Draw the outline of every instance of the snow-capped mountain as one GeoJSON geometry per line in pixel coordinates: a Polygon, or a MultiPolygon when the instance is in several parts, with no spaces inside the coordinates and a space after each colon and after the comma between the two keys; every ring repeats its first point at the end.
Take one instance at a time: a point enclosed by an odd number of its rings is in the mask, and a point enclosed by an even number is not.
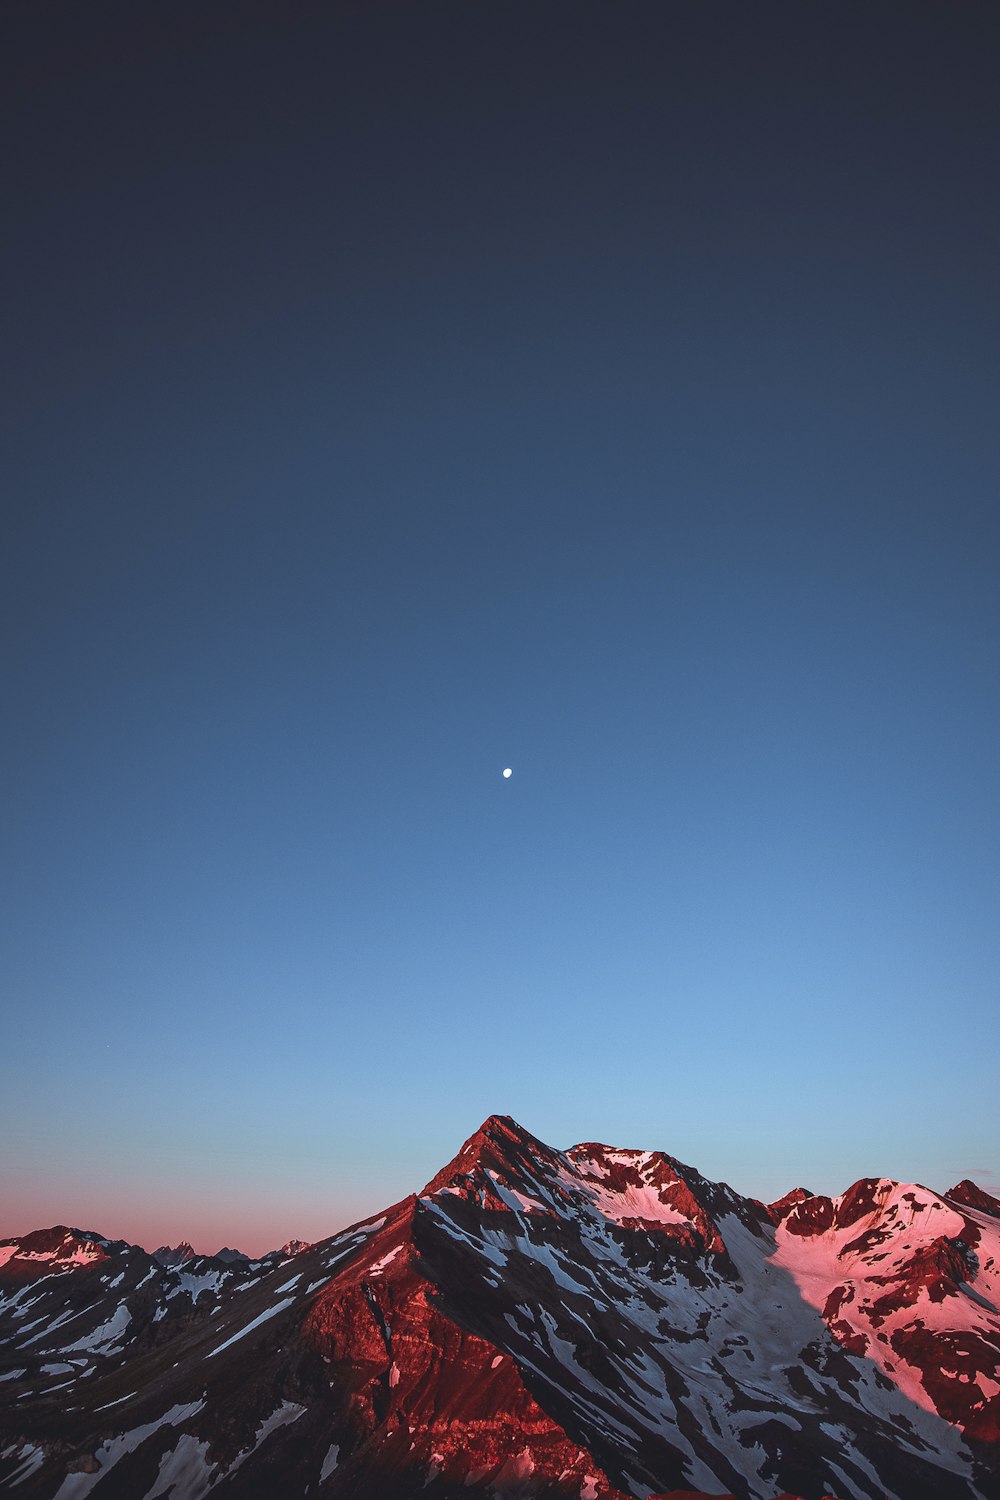
{"type": "Polygon", "coordinates": [[[294,1238],[285,1243],[279,1252],[273,1252],[285,1257],[292,1257],[310,1248],[310,1243],[300,1239],[294,1238]]]}
{"type": "Polygon", "coordinates": [[[921,1186],[867,1178],[836,1199],[795,1190],[768,1208],[662,1154],[589,1144],[554,1151],[506,1117],[491,1117],[422,1192],[330,1239],[253,1262],[193,1256],[168,1266],[136,1247],[63,1228],[0,1244],[0,1489],[39,1500],[265,1497],[559,1497],[586,1500],[677,1494],[813,1500],[994,1500],[1000,1493],[1000,1203],[967,1181],[941,1197],[921,1186]]]}

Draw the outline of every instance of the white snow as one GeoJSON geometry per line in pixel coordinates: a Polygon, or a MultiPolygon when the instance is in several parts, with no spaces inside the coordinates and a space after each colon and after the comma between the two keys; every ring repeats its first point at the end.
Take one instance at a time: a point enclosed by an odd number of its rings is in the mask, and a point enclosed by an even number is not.
{"type": "Polygon", "coordinates": [[[362,1243],[365,1239],[370,1237],[384,1226],[387,1219],[383,1216],[376,1220],[348,1231],[333,1242],[333,1252],[325,1262],[327,1269],[331,1268],[362,1243]]]}
{"type": "Polygon", "coordinates": [[[209,1446],[208,1440],[200,1441],[192,1435],[186,1433],[181,1435],[174,1449],[161,1457],[158,1475],[152,1489],[148,1491],[145,1500],[156,1500],[160,1497],[173,1496],[175,1500],[202,1500],[213,1486],[215,1466],[209,1466],[207,1457],[209,1446]]]}
{"type": "MultiPolygon", "coordinates": [[[[48,1337],[54,1330],[68,1322],[81,1316],[87,1309],[83,1308],[75,1310],[69,1309],[65,1310],[45,1326],[41,1331],[19,1344],[19,1348],[23,1349],[48,1337]]],[[[21,1333],[25,1333],[41,1324],[46,1323],[45,1316],[22,1328],[21,1333]]]]}
{"type": "Polygon", "coordinates": [[[99,1468],[94,1474],[73,1473],[66,1476],[52,1500],[82,1500],[115,1465],[128,1453],[134,1451],[151,1435],[165,1425],[179,1426],[203,1408],[204,1399],[183,1405],[175,1405],[157,1421],[141,1425],[104,1442],[95,1455],[99,1468]]]}
{"type": "MultiPolygon", "coordinates": [[[[831,1348],[831,1337],[821,1317],[826,1291],[854,1271],[838,1263],[821,1295],[806,1296],[799,1285],[804,1269],[801,1236],[794,1263],[786,1257],[769,1224],[754,1230],[734,1212],[716,1215],[717,1226],[738,1272],[737,1282],[708,1262],[706,1285],[691,1283],[680,1268],[663,1274],[635,1263],[616,1226],[633,1217],[669,1227],[691,1219],[659,1196],[684,1180],[659,1153],[607,1152],[601,1163],[583,1149],[536,1162],[537,1176],[517,1170],[515,1181],[503,1182],[495,1170],[472,1167],[466,1191],[472,1198],[496,1194],[510,1209],[509,1215],[493,1215],[473,1225],[451,1218],[452,1196],[440,1191],[420,1201],[442,1231],[471,1251],[469,1267],[483,1275],[484,1296],[491,1283],[488,1265],[529,1264],[528,1285],[543,1270],[552,1277],[560,1302],[540,1292],[538,1300],[503,1314],[511,1330],[505,1346],[515,1360],[570,1401],[584,1430],[637,1452],[651,1435],[685,1455],[686,1484],[710,1494],[733,1489],[732,1470],[740,1474],[745,1500],[770,1500],[773,1492],[766,1451],[753,1437],[754,1426],[776,1418],[792,1431],[806,1430],[829,1387],[829,1377],[814,1376],[804,1352],[810,1345],[831,1348]],[[609,1305],[623,1322],[621,1336],[601,1351],[616,1370],[615,1399],[609,1399],[606,1377],[593,1374],[591,1312],[609,1305]],[[570,1218],[584,1245],[584,1256],[565,1257],[551,1244],[537,1210],[549,1217],[545,1205],[570,1218]],[[609,1186],[616,1161],[632,1167],[638,1179],[617,1193],[609,1186]],[[688,1435],[713,1423],[719,1422],[704,1460],[688,1435]],[[789,1384],[788,1369],[815,1388],[815,1398],[789,1384]],[[675,1406],[673,1371],[681,1378],[683,1412],[675,1406]],[[732,1467],[714,1473],[712,1451],[732,1467]],[[750,1407],[740,1406],[739,1392],[757,1397],[750,1407]]],[[[919,1457],[931,1450],[944,1470],[971,1479],[970,1458],[959,1431],[935,1413],[915,1408],[902,1390],[879,1386],[870,1360],[844,1354],[837,1396],[865,1428],[874,1420],[892,1432],[892,1442],[919,1457]]],[[[898,1191],[899,1215],[932,1217],[931,1235],[954,1233],[962,1220],[944,1205],[931,1209],[932,1194],[903,1187],[898,1191]]],[[[853,1424],[844,1427],[835,1450],[856,1479],[884,1492],[877,1472],[852,1446],[853,1424]]],[[[1000,1284],[987,1289],[980,1276],[974,1289],[995,1304],[1000,1284]]],[[[985,1218],[979,1263],[989,1267],[985,1218]]],[[[969,1296],[970,1316],[990,1316],[969,1296]]],[[[738,1200],[718,1184],[718,1194],[735,1208],[738,1200]]],[[[866,1226],[852,1225],[845,1244],[866,1226]]],[[[649,1494],[649,1486],[637,1482],[634,1493],[649,1494]]],[[[948,1298],[947,1317],[957,1299],[948,1298]]]]}
{"type": "Polygon", "coordinates": [[[127,1306],[122,1302],[116,1309],[111,1318],[97,1328],[74,1343],[63,1346],[63,1352],[68,1353],[85,1350],[106,1353],[119,1352],[111,1347],[122,1334],[131,1322],[131,1314],[127,1306]]]}
{"type": "Polygon", "coordinates": [[[494,1170],[489,1169],[486,1174],[491,1179],[494,1190],[506,1206],[516,1213],[545,1213],[551,1211],[538,1199],[525,1194],[505,1183],[494,1170]]]}
{"type": "Polygon", "coordinates": [[[405,1249],[402,1243],[387,1253],[372,1265],[369,1272],[370,1276],[380,1275],[389,1264],[405,1249]]]}
{"type": "Polygon", "coordinates": [[[652,1152],[607,1152],[607,1160],[632,1167],[643,1180],[641,1185],[629,1184],[620,1190],[606,1185],[609,1173],[589,1157],[582,1160],[595,1172],[594,1178],[583,1174],[575,1161],[569,1171],[560,1174],[561,1181],[575,1196],[583,1192],[596,1210],[613,1223],[621,1223],[628,1219],[639,1219],[666,1224],[689,1224],[689,1216],[662,1199],[660,1186],[650,1179],[658,1170],[662,1173],[664,1161],[652,1152]]]}
{"type": "Polygon", "coordinates": [[[191,1297],[192,1303],[197,1303],[198,1298],[204,1291],[215,1292],[219,1289],[230,1274],[229,1271],[208,1269],[197,1272],[177,1271],[171,1272],[171,1278],[177,1281],[166,1294],[168,1300],[183,1293],[188,1293],[191,1297]]]}
{"type": "Polygon", "coordinates": [[[20,1450],[18,1456],[22,1458],[20,1465],[9,1478],[8,1487],[12,1489],[24,1482],[40,1467],[44,1460],[44,1449],[27,1443],[20,1450]]]}
{"type": "Polygon", "coordinates": [[[259,1448],[269,1435],[280,1427],[298,1420],[307,1410],[306,1406],[286,1400],[258,1426],[254,1448],[259,1448]]]}
{"type": "MultiPolygon", "coordinates": [[[[76,1246],[70,1255],[64,1255],[61,1250],[24,1252],[15,1247],[12,1253],[18,1254],[20,1259],[41,1263],[53,1262],[59,1270],[75,1265],[89,1264],[103,1257],[103,1247],[96,1242],[88,1241],[76,1246]]],[[[0,1253],[3,1257],[1,1264],[12,1256],[2,1253],[10,1247],[0,1247],[0,1253]]]]}
{"type": "Polygon", "coordinates": [[[295,1301],[294,1297],[287,1297],[259,1315],[243,1328],[226,1340],[210,1353],[209,1357],[213,1357],[289,1306],[295,1301]]]}
{"type": "Polygon", "coordinates": [[[981,1268],[973,1285],[961,1287],[961,1294],[934,1303],[922,1288],[916,1301],[884,1313],[872,1306],[893,1287],[893,1272],[904,1275],[915,1237],[961,1239],[966,1233],[963,1215],[930,1191],[916,1185],[882,1180],[875,1186],[873,1211],[843,1228],[832,1228],[819,1235],[800,1236],[789,1232],[786,1221],[778,1228],[773,1264],[790,1274],[804,1302],[821,1311],[834,1290],[850,1282],[854,1294],[842,1303],[837,1318],[868,1339],[866,1355],[914,1404],[931,1413],[936,1410],[919,1371],[891,1348],[894,1333],[921,1324],[930,1331],[969,1331],[989,1337],[996,1322],[990,1311],[1000,1285],[990,1269],[981,1266],[994,1246],[1000,1254],[1000,1225],[985,1216],[972,1215],[982,1236],[978,1251],[981,1268]],[[883,1237],[870,1249],[850,1247],[873,1228],[883,1237]]]}
{"type": "Polygon", "coordinates": [[[305,1406],[286,1400],[258,1425],[254,1442],[251,1447],[241,1452],[233,1462],[227,1472],[234,1473],[266,1440],[272,1433],[281,1427],[297,1420],[308,1410],[305,1406]]]}

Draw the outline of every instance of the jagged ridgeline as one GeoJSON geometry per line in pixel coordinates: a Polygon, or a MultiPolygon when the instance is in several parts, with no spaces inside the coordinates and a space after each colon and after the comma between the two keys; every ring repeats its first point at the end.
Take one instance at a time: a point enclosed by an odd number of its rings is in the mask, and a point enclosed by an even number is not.
{"type": "Polygon", "coordinates": [[[507,1117],[491,1117],[422,1192],[320,1244],[290,1244],[257,1261],[230,1250],[205,1258],[184,1244],[154,1253],[63,1226],[0,1244],[0,1489],[30,1500],[200,1500],[200,1496],[380,1500],[482,1496],[608,1500],[675,1493],[812,1500],[994,1500],[1000,1493],[1000,1203],[968,1181],[940,1196],[920,1186],[867,1178],[836,1199],[796,1189],[771,1206],[743,1197],[664,1154],[588,1144],[554,1151],[507,1117]]]}

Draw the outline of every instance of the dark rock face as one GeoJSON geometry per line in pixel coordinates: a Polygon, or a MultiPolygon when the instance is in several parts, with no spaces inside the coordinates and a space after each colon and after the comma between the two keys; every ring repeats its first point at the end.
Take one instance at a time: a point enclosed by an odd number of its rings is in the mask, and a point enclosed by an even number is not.
{"type": "Polygon", "coordinates": [[[162,1246],[153,1252],[153,1258],[165,1266],[177,1266],[188,1260],[196,1259],[196,1253],[193,1248],[188,1242],[184,1241],[175,1247],[162,1246]]]}
{"type": "Polygon", "coordinates": [[[773,1223],[777,1224],[781,1223],[791,1210],[801,1202],[816,1197],[808,1190],[802,1187],[797,1187],[767,1206],[767,1212],[773,1223]]]}
{"type": "Polygon", "coordinates": [[[672,1495],[814,1500],[997,1500],[1000,1474],[1000,1222],[965,1183],[942,1200],[923,1188],[867,1178],[836,1200],[795,1191],[768,1209],[663,1154],[588,1144],[556,1152],[506,1117],[491,1117],[421,1193],[331,1239],[256,1261],[190,1256],[167,1266],[138,1248],[59,1228],[0,1246],[0,1489],[33,1500],[129,1500],[304,1497],[449,1500],[470,1495],[600,1500],[672,1495]]]}
{"type": "Polygon", "coordinates": [[[1000,1218],[1000,1200],[986,1192],[968,1179],[963,1179],[944,1196],[951,1202],[976,1209],[995,1218],[1000,1218]]]}

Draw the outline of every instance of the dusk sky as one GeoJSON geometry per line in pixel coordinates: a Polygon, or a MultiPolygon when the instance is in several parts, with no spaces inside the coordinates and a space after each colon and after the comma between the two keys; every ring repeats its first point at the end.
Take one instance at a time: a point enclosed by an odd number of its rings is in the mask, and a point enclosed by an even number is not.
{"type": "Polygon", "coordinates": [[[554,1146],[592,1139],[665,1150],[750,1194],[842,1190],[861,1175],[1000,1184],[1000,420],[998,10],[987,4],[504,3],[63,5],[27,0],[3,9],[5,177],[3,388],[0,1238],[62,1221],[141,1242],[265,1250],[293,1235],[315,1240],[421,1187],[491,1111],[509,1113],[554,1146]]]}

